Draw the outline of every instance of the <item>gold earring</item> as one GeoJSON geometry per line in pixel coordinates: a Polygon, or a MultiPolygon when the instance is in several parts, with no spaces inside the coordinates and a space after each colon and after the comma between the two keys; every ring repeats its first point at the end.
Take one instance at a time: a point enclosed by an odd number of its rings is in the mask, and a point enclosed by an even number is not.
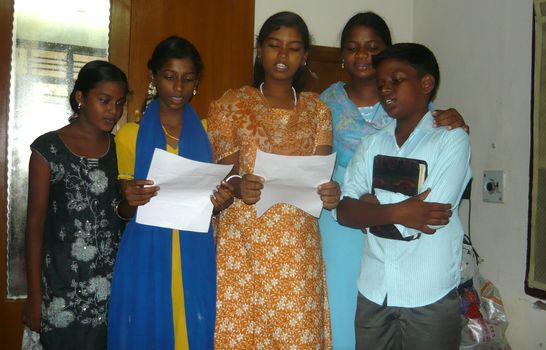
{"type": "Polygon", "coordinates": [[[197,95],[197,91],[195,87],[193,90],[193,96],[196,96],[197,95]]]}
{"type": "Polygon", "coordinates": [[[345,65],[344,67],[344,61],[342,58],[341,65],[341,69],[344,69],[345,65]]]}
{"type": "Polygon", "coordinates": [[[157,91],[156,86],[153,80],[152,79],[149,83],[148,88],[148,93],[147,91],[148,98],[154,97],[157,93],[157,91]]]}

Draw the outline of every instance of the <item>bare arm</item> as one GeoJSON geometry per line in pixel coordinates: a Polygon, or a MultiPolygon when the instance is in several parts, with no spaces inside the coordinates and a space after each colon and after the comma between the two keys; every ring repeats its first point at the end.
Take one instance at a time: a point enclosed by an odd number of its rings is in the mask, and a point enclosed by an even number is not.
{"type": "Polygon", "coordinates": [[[28,289],[28,295],[26,304],[24,308],[23,321],[29,326],[32,331],[40,332],[41,316],[42,288],[41,281],[42,258],[43,252],[43,236],[48,207],[50,172],[47,161],[39,154],[33,151],[30,158],[29,168],[28,198],[26,228],[25,231],[25,252],[26,270],[28,289]]]}
{"type": "Polygon", "coordinates": [[[413,228],[425,233],[431,234],[435,232],[429,225],[444,225],[448,223],[451,215],[450,204],[423,202],[430,192],[430,188],[428,190],[418,195],[398,203],[392,204],[380,204],[372,199],[359,200],[347,197],[342,198],[337,209],[337,218],[339,223],[346,226],[363,229],[372,226],[390,224],[401,224],[407,227],[413,228]]]}
{"type": "Polygon", "coordinates": [[[445,126],[449,129],[461,128],[467,133],[469,133],[469,126],[466,124],[464,119],[457,110],[453,108],[450,108],[446,110],[433,110],[432,114],[434,118],[434,126],[438,127],[441,126],[445,126]]]}

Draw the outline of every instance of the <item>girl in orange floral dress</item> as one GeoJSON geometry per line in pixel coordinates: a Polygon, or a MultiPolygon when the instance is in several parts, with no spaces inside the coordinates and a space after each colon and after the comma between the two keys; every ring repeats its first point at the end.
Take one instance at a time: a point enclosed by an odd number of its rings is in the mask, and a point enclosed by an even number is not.
{"type": "MultiPolygon", "coordinates": [[[[320,235],[316,218],[291,205],[278,203],[258,218],[254,205],[260,198],[263,179],[253,174],[256,150],[285,155],[326,155],[331,153],[332,131],[330,112],[315,93],[301,92],[309,44],[309,33],[306,25],[300,16],[289,12],[282,12],[272,16],[264,23],[257,39],[257,54],[254,69],[254,85],[227,91],[222,98],[212,103],[208,116],[208,129],[215,160],[224,164],[234,164],[234,174],[243,176],[230,177],[229,181],[236,189],[236,198],[232,206],[223,212],[219,219],[217,234],[217,316],[215,338],[215,349],[331,349],[330,322],[320,235]]],[[[339,186],[334,181],[319,185],[318,192],[326,209],[335,208],[339,200],[339,186]]]]}

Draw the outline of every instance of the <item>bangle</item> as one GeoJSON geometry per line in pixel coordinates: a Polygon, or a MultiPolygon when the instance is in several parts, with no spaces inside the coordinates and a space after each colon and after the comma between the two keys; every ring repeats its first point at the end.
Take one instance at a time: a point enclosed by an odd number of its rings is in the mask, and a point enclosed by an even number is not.
{"type": "Polygon", "coordinates": [[[230,182],[228,181],[234,178],[237,178],[242,179],[242,176],[238,174],[234,174],[229,176],[223,181],[228,182],[230,182]]]}
{"type": "Polygon", "coordinates": [[[119,214],[118,207],[119,209],[119,203],[120,205],[121,201],[117,201],[119,202],[116,202],[114,211],[117,217],[123,221],[127,222],[130,221],[131,218],[127,218],[123,217],[119,214]]]}

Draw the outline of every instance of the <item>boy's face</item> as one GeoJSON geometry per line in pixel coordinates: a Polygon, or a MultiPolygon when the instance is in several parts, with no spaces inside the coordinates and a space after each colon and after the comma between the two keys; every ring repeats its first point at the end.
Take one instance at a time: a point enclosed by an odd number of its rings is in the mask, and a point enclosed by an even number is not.
{"type": "Polygon", "coordinates": [[[391,116],[399,120],[411,118],[417,118],[418,121],[427,112],[430,93],[435,81],[430,74],[420,77],[416,69],[404,61],[393,59],[385,59],[377,68],[377,78],[380,101],[386,112],[391,116]]]}

